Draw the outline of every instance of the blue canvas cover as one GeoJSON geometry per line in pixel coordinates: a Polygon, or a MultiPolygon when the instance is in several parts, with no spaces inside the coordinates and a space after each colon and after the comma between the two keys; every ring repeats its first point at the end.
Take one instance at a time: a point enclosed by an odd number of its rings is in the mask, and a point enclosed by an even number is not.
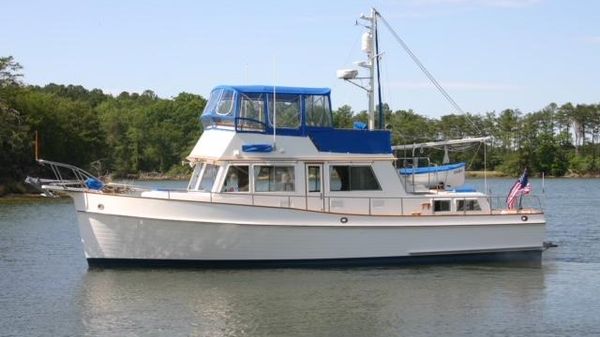
{"type": "Polygon", "coordinates": [[[464,162],[460,163],[450,164],[445,165],[431,166],[412,168],[402,168],[398,171],[403,175],[420,174],[442,172],[454,170],[465,166],[464,162]]]}

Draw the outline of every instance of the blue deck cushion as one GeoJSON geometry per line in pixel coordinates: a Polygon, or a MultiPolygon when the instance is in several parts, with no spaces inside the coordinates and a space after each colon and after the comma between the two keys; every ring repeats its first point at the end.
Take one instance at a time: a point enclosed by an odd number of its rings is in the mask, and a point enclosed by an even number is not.
{"type": "Polygon", "coordinates": [[[273,150],[273,146],[269,144],[250,144],[246,145],[242,145],[242,151],[245,152],[259,152],[263,153],[272,152],[273,150]]]}

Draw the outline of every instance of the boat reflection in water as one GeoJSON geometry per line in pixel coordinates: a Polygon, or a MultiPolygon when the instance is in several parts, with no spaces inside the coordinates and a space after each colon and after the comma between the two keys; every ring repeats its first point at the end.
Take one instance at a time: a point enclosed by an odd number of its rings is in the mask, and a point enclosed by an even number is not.
{"type": "Polygon", "coordinates": [[[263,336],[300,336],[309,331],[324,335],[362,336],[421,335],[460,335],[467,331],[475,335],[482,335],[499,328],[506,332],[513,328],[515,333],[524,326],[543,321],[545,290],[543,268],[517,268],[440,266],[421,268],[391,269],[292,270],[244,270],[226,271],[118,270],[90,271],[84,275],[81,317],[86,335],[109,335],[133,330],[137,335],[158,334],[197,336],[233,336],[249,334],[263,336]]]}

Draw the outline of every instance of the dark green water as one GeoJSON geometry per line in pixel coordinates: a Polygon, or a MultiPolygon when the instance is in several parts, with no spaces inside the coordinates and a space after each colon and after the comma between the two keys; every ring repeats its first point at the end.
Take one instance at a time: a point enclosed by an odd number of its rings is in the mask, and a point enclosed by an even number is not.
{"type": "MultiPolygon", "coordinates": [[[[545,252],[542,268],[483,265],[467,265],[319,270],[307,269],[236,270],[88,270],[81,247],[74,210],[69,200],[42,200],[13,203],[0,203],[0,336],[466,336],[600,336],[600,180],[546,180],[544,201],[548,222],[546,238],[560,245],[545,252]]],[[[513,180],[490,180],[493,194],[505,194],[513,180]]],[[[541,181],[533,180],[534,193],[541,195],[541,181]]],[[[183,187],[186,183],[161,183],[183,187]]],[[[472,184],[483,186],[481,179],[472,184]]]]}

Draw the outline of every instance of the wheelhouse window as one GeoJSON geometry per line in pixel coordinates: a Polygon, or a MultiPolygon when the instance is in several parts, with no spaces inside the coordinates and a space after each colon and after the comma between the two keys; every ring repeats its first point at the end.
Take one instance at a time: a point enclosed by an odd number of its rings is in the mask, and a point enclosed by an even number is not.
{"type": "Polygon", "coordinates": [[[230,165],[227,172],[223,185],[222,192],[249,192],[249,167],[246,165],[230,165]]]}
{"type": "Polygon", "coordinates": [[[202,167],[203,169],[203,164],[199,163],[197,163],[194,168],[194,170],[190,179],[190,181],[188,185],[188,190],[195,190],[197,185],[198,180],[201,173],[202,167]]]}
{"type": "Polygon", "coordinates": [[[376,190],[381,190],[380,184],[376,178],[372,169],[371,166],[359,166],[339,165],[330,166],[330,191],[353,191],[376,190]]]}
{"type": "Polygon", "coordinates": [[[307,95],[304,99],[306,118],[306,125],[316,127],[332,127],[332,117],[330,108],[329,97],[325,95],[307,95]]]}
{"type": "Polygon", "coordinates": [[[301,123],[300,97],[299,95],[281,94],[275,94],[275,103],[273,100],[273,94],[269,94],[269,120],[272,127],[275,121],[277,128],[299,128],[301,123]],[[275,111],[276,115],[274,120],[273,112],[275,111]]]}
{"type": "Polygon", "coordinates": [[[223,89],[216,89],[211,92],[208,101],[203,112],[203,116],[205,114],[210,114],[214,111],[216,110],[217,102],[218,104],[221,95],[223,91],[223,89]]]}
{"type": "Polygon", "coordinates": [[[258,165],[254,166],[255,192],[291,192],[295,191],[295,181],[294,166],[266,166],[258,165]]]}
{"type": "Polygon", "coordinates": [[[215,180],[219,167],[220,166],[210,164],[206,164],[205,167],[200,183],[199,188],[199,190],[207,192],[213,191],[212,190],[215,180]]]}
{"type": "Polygon", "coordinates": [[[234,90],[225,88],[219,88],[212,91],[201,118],[204,127],[206,128],[212,126],[233,126],[235,114],[235,102],[237,98],[237,94],[234,90]]]}
{"type": "Polygon", "coordinates": [[[237,123],[239,130],[257,130],[264,131],[266,125],[265,100],[264,94],[241,94],[240,109],[240,115],[237,123]]]}
{"type": "Polygon", "coordinates": [[[217,114],[224,116],[233,116],[235,97],[235,92],[232,90],[223,90],[219,100],[217,104],[216,109],[217,114]]]}

